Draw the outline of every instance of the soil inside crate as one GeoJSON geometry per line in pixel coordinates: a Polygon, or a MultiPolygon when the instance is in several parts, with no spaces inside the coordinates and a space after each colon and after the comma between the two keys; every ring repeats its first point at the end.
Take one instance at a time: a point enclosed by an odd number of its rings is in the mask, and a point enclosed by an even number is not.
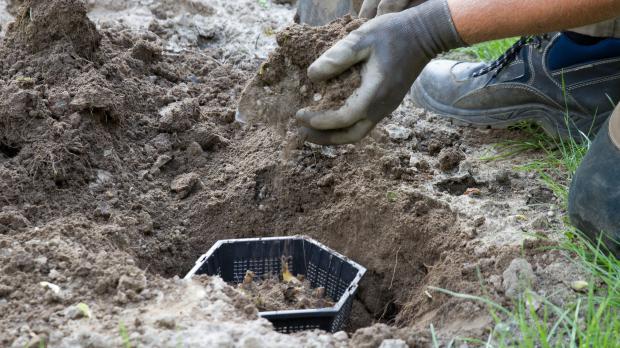
{"type": "Polygon", "coordinates": [[[278,275],[271,274],[265,276],[260,279],[255,279],[249,283],[243,283],[236,285],[237,289],[250,299],[256,306],[260,312],[270,311],[297,310],[310,309],[317,309],[333,307],[335,303],[330,297],[325,294],[325,288],[321,287],[313,288],[310,282],[301,275],[299,275],[290,282],[284,282],[278,275]]]}

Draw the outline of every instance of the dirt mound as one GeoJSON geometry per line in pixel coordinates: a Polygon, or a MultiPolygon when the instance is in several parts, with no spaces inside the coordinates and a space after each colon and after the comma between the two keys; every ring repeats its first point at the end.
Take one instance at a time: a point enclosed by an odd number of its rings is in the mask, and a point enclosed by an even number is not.
{"type": "Polygon", "coordinates": [[[86,58],[92,58],[99,47],[101,38],[94,25],[88,18],[86,7],[83,1],[79,0],[49,1],[28,0],[22,3],[19,9],[15,11],[16,20],[8,28],[6,36],[7,44],[25,48],[31,53],[39,52],[48,48],[60,41],[68,41],[72,46],[75,53],[86,58]]]}
{"type": "Polygon", "coordinates": [[[361,83],[360,67],[354,67],[340,76],[329,81],[320,83],[313,83],[307,76],[307,69],[316,59],[336,42],[363,24],[365,21],[347,16],[322,27],[311,27],[307,25],[293,24],[277,34],[277,42],[279,46],[261,66],[258,73],[245,89],[239,102],[237,118],[249,122],[261,122],[271,124],[286,125],[299,109],[306,107],[316,110],[338,109],[361,83]]]}
{"type": "MultiPolygon", "coordinates": [[[[162,58],[161,42],[154,34],[149,32],[132,34],[108,30],[98,33],[88,18],[83,1],[64,1],[27,2],[22,8],[20,17],[12,24],[0,50],[0,78],[5,82],[0,89],[1,100],[0,105],[0,149],[5,156],[20,164],[15,170],[24,173],[17,176],[44,179],[39,185],[50,179],[60,186],[70,183],[83,184],[91,180],[98,170],[111,172],[120,167],[120,158],[115,152],[124,146],[122,138],[138,136],[132,127],[147,124],[171,133],[189,131],[203,111],[232,116],[233,112],[229,105],[235,97],[226,93],[236,87],[233,81],[244,75],[217,63],[215,59],[200,53],[179,58],[171,55],[162,58]],[[182,99],[188,99],[183,103],[193,105],[193,115],[186,114],[184,109],[176,111],[174,103],[182,99]],[[154,119],[143,116],[162,114],[154,119]],[[210,84],[202,88],[198,87],[208,80],[210,84]],[[171,105],[168,111],[162,111],[167,105],[171,105]],[[94,61],[80,57],[92,57],[94,61]]],[[[201,126],[190,137],[208,148],[224,142],[215,133],[201,126]]],[[[143,161],[138,154],[134,161],[143,161]]]]}
{"type": "MultiPolygon", "coordinates": [[[[26,320],[30,329],[45,337],[51,334],[45,321],[56,313],[64,311],[73,304],[92,301],[93,293],[102,300],[119,305],[150,299],[156,294],[147,290],[148,284],[144,271],[137,268],[134,261],[126,254],[116,249],[106,241],[105,234],[113,231],[98,228],[81,216],[70,219],[59,220],[42,227],[17,235],[0,235],[2,271],[0,275],[0,297],[8,299],[10,303],[29,303],[33,305],[41,304],[34,313],[29,306],[12,306],[12,310],[3,312],[1,325],[5,328],[13,323],[19,324],[26,320]]],[[[2,331],[10,336],[1,338],[6,339],[18,332],[7,330],[2,331]]]]}

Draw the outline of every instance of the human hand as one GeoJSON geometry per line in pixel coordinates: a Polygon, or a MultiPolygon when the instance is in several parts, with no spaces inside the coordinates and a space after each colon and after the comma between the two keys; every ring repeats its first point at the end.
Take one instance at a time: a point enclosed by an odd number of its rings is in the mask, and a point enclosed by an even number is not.
{"type": "Polygon", "coordinates": [[[424,4],[398,13],[388,14],[369,21],[343,39],[327,51],[308,68],[308,77],[315,82],[326,81],[341,74],[356,64],[362,63],[362,84],[346,101],[339,110],[315,111],[304,109],[298,111],[296,117],[302,126],[300,131],[305,140],[322,145],[354,143],[362,139],[373,129],[375,125],[399,106],[413,83],[426,64],[439,53],[463,45],[454,27],[446,0],[431,0],[424,4]]]}

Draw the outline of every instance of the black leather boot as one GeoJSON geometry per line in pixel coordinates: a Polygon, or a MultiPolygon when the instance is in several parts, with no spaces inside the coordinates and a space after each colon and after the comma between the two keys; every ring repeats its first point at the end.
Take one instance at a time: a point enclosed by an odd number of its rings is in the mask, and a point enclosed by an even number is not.
{"type": "Polygon", "coordinates": [[[569,198],[569,213],[572,223],[595,243],[600,239],[615,256],[620,259],[620,127],[620,108],[615,111],[610,120],[605,123],[590,148],[580,167],[575,175],[571,186],[569,198]]]}
{"type": "Polygon", "coordinates": [[[594,44],[578,44],[564,33],[554,33],[545,35],[523,38],[499,59],[491,64],[459,62],[448,60],[435,60],[427,66],[412,88],[412,96],[418,105],[455,120],[457,124],[502,128],[524,120],[534,121],[542,126],[552,136],[572,137],[578,140],[583,139],[582,134],[593,135],[611,114],[615,103],[620,102],[620,39],[600,39],[594,44]]]}

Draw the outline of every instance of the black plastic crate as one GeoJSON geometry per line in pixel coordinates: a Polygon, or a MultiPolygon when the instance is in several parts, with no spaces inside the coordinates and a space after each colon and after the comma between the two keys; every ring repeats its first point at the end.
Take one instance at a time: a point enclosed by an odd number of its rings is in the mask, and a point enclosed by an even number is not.
{"type": "Polygon", "coordinates": [[[352,302],[360,280],[366,272],[365,268],[318,242],[305,236],[295,236],[293,237],[283,237],[225,240],[219,241],[204,255],[200,257],[195,266],[184,278],[188,279],[195,275],[207,274],[213,276],[218,274],[224,281],[237,284],[242,283],[247,270],[252,270],[259,277],[270,274],[280,274],[282,256],[289,256],[289,271],[294,275],[303,274],[310,282],[313,288],[324,287],[327,295],[337,302],[332,308],[260,312],[260,316],[269,320],[278,332],[287,333],[317,329],[333,332],[341,330],[348,318],[351,311],[352,302]]]}

